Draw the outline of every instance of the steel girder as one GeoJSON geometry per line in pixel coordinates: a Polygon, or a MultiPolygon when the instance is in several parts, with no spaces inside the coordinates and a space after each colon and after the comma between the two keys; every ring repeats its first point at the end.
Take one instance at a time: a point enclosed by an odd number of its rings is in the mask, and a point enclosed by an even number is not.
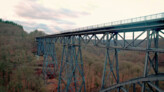
{"type": "MultiPolygon", "coordinates": [[[[111,87],[101,90],[101,92],[104,92],[112,90],[116,88],[122,88],[127,91],[124,87],[126,85],[132,85],[129,87],[133,86],[134,88],[133,89],[135,89],[136,85],[140,85],[138,86],[142,87],[141,83],[142,84],[144,82],[146,82],[150,84],[151,82],[158,81],[163,81],[164,80],[164,76],[163,78],[164,74],[159,74],[157,75],[150,75],[146,77],[141,77],[129,80],[130,81],[127,81],[113,85],[111,87]]],[[[160,88],[155,87],[155,86],[153,83],[152,86],[154,86],[159,92],[159,90],[162,91],[160,88]]],[[[132,90],[134,91],[136,90],[132,90]]]]}

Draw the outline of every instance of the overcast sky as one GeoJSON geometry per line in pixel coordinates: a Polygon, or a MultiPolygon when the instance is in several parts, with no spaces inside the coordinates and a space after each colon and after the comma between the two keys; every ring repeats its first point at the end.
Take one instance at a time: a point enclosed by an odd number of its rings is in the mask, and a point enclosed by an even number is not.
{"type": "Polygon", "coordinates": [[[0,0],[0,18],[4,19],[5,20],[10,20],[22,25],[23,25],[25,31],[30,32],[36,29],[42,30],[43,31],[49,34],[52,34],[60,32],[66,30],[74,28],[86,26],[108,22],[119,20],[136,17],[159,13],[164,12],[164,0],[0,0]]]}

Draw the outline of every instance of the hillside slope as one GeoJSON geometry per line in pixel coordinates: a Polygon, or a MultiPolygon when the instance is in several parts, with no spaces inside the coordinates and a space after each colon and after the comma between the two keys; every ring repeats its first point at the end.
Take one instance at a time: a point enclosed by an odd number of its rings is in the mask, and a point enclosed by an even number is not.
{"type": "Polygon", "coordinates": [[[31,52],[34,44],[33,44],[35,40],[34,39],[36,35],[39,36],[43,35],[44,33],[37,31],[37,30],[32,33],[29,34],[23,30],[23,27],[15,23],[10,21],[6,21],[0,20],[0,92],[46,92],[46,90],[43,86],[43,82],[42,77],[39,77],[36,75],[33,67],[36,62],[36,59],[33,53],[31,52]]]}

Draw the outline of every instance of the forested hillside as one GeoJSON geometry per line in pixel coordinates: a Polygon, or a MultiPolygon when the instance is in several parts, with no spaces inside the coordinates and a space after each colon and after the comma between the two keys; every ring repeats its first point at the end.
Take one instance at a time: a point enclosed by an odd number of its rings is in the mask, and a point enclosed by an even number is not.
{"type": "Polygon", "coordinates": [[[0,23],[0,92],[45,92],[46,90],[43,86],[43,81],[41,77],[39,77],[36,75],[33,67],[36,62],[36,58],[34,54],[32,52],[34,45],[34,39],[37,35],[38,36],[44,35],[44,33],[36,30],[34,32],[28,33],[23,30],[23,27],[13,22],[9,21],[3,21],[1,18],[0,23]]]}

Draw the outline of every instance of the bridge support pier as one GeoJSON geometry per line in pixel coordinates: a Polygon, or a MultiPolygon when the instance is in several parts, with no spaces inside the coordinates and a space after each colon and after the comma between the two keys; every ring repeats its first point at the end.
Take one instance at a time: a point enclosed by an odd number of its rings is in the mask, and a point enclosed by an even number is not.
{"type": "Polygon", "coordinates": [[[86,92],[85,83],[84,73],[83,68],[83,64],[81,48],[81,41],[80,37],[71,36],[69,37],[65,37],[63,40],[63,48],[61,64],[60,69],[59,77],[58,88],[58,92],[62,91],[63,92],[73,91],[77,92],[81,91],[86,92]]]}
{"type": "MultiPolygon", "coordinates": [[[[106,87],[104,86],[109,86],[114,84],[118,84],[119,82],[119,71],[118,56],[118,50],[117,48],[113,49],[109,49],[111,42],[112,38],[114,42],[114,46],[117,46],[117,40],[118,42],[117,38],[118,40],[117,35],[117,33],[114,33],[110,34],[110,39],[109,37],[109,33],[107,33],[106,40],[106,58],[104,64],[103,76],[102,80],[102,84],[101,89],[103,89],[106,87]],[[110,56],[114,55],[113,56],[113,57],[110,56]],[[109,65],[109,69],[108,67],[109,65]]],[[[117,91],[119,92],[120,90],[120,88],[118,88],[117,91]]]]}
{"type": "Polygon", "coordinates": [[[56,77],[57,73],[56,75],[58,67],[57,57],[56,59],[55,41],[54,43],[54,41],[56,40],[47,38],[45,39],[44,40],[44,44],[43,42],[44,48],[44,53],[43,57],[44,55],[43,67],[42,72],[43,70],[43,76],[45,80],[45,83],[47,83],[47,79],[51,78],[50,79],[53,77],[56,77]]]}
{"type": "MultiPolygon", "coordinates": [[[[158,49],[158,44],[159,36],[158,38],[159,32],[159,30],[147,30],[147,43],[146,47],[147,51],[146,52],[145,61],[144,72],[143,77],[146,77],[151,74],[158,75],[158,52],[149,52],[148,50],[152,48],[152,44],[154,44],[154,47],[156,49],[158,49]],[[154,43],[153,42],[154,39],[154,43]]],[[[142,92],[145,92],[146,88],[146,84],[148,85],[149,89],[150,90],[154,91],[153,90],[154,88],[157,92],[157,89],[151,86],[149,83],[145,82],[142,84],[142,92]]],[[[159,86],[159,82],[157,81],[154,83],[153,84],[158,87],[159,86]]]]}

